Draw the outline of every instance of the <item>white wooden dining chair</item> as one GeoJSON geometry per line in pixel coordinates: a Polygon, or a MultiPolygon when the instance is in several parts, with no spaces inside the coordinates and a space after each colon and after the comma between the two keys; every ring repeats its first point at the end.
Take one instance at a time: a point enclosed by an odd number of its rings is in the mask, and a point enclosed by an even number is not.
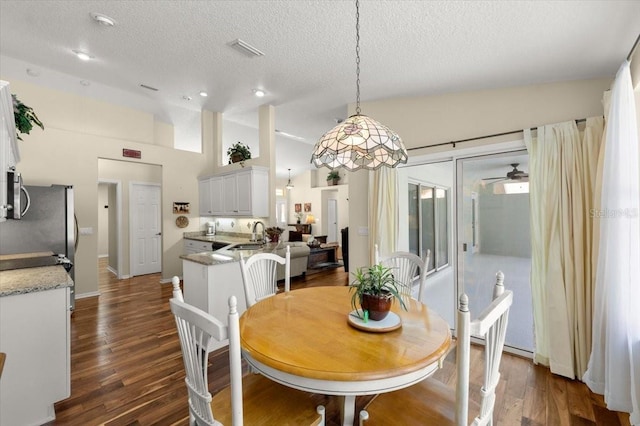
{"type": "Polygon", "coordinates": [[[374,264],[382,264],[393,269],[393,274],[400,285],[399,288],[401,294],[409,297],[413,297],[413,284],[417,280],[419,285],[418,290],[418,296],[417,300],[422,300],[431,253],[428,249],[424,260],[412,253],[403,251],[396,251],[384,256],[380,255],[377,243],[375,246],[375,253],[374,264]]]}
{"type": "Polygon", "coordinates": [[[171,310],[175,318],[181,346],[186,374],[185,380],[188,392],[188,401],[190,417],[189,425],[226,426],[258,425],[325,425],[325,408],[321,405],[316,407],[312,399],[311,394],[284,386],[258,374],[249,374],[243,378],[240,342],[239,317],[237,310],[237,301],[235,295],[229,298],[228,326],[209,314],[191,305],[184,303],[178,279],[174,278],[173,297],[170,301],[171,310]],[[223,340],[229,338],[229,355],[230,385],[222,389],[212,397],[209,391],[207,370],[210,342],[223,340]]]}
{"type": "Polygon", "coordinates": [[[467,296],[463,293],[459,299],[459,306],[457,315],[458,325],[458,334],[456,354],[456,390],[452,389],[434,379],[427,379],[415,385],[398,391],[381,394],[375,397],[360,414],[360,426],[391,425],[449,425],[464,426],[468,424],[469,406],[470,336],[483,337],[485,341],[484,356],[484,381],[480,390],[481,406],[471,402],[473,414],[478,413],[471,424],[476,425],[492,425],[496,389],[500,377],[499,368],[503,350],[509,311],[513,298],[512,291],[505,291],[503,283],[504,279],[502,272],[498,272],[492,302],[476,320],[470,321],[467,296]]]}
{"type": "Polygon", "coordinates": [[[247,307],[252,306],[259,301],[267,297],[274,296],[277,292],[277,264],[284,265],[285,274],[284,283],[284,292],[290,291],[290,247],[287,245],[285,258],[272,253],[259,253],[245,259],[241,253],[240,258],[240,264],[246,300],[247,307]]]}

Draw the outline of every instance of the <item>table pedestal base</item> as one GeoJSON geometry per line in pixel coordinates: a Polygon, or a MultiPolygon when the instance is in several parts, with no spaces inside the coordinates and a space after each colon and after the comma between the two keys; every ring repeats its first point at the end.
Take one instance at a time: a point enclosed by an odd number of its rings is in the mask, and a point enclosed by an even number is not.
{"type": "Polygon", "coordinates": [[[354,424],[355,414],[355,404],[356,396],[342,396],[341,399],[343,403],[341,405],[341,418],[343,419],[342,426],[351,426],[354,424]]]}

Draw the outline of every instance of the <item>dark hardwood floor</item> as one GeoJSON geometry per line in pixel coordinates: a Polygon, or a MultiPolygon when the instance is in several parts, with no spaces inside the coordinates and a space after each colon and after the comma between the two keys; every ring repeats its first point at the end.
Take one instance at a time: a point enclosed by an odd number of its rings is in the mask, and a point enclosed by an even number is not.
{"type": "MultiPolygon", "coordinates": [[[[77,300],[71,324],[71,397],[55,405],[57,420],[50,425],[188,425],[187,397],[180,346],[168,302],[171,296],[171,284],[159,284],[159,273],[118,281],[106,269],[106,259],[100,259],[100,296],[77,300]]],[[[529,360],[504,354],[494,417],[497,425],[599,425],[606,426],[629,425],[628,415],[606,410],[601,396],[592,394],[584,384],[552,375],[547,368],[536,366],[529,360]]],[[[349,278],[342,267],[292,280],[292,289],[326,285],[347,285],[349,278]]],[[[222,367],[209,369],[210,388],[213,393],[228,383],[228,361],[226,349],[210,355],[212,363],[222,367]]],[[[326,405],[329,425],[337,425],[339,420],[339,405],[335,398],[318,395],[316,399],[326,405]]],[[[455,351],[451,351],[436,378],[453,386],[455,351]]],[[[471,378],[473,387],[480,379],[482,356],[478,347],[472,351],[471,378]]],[[[367,402],[367,398],[357,398],[358,410],[367,402]]],[[[471,399],[477,399],[479,393],[476,386],[471,393],[471,399]]]]}

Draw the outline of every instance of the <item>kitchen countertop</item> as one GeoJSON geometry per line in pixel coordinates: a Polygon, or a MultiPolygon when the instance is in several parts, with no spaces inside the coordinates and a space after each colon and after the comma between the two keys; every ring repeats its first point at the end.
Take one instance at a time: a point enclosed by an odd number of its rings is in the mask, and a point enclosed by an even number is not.
{"type": "Polygon", "coordinates": [[[0,297],[23,294],[60,288],[71,287],[74,283],[62,265],[51,266],[10,270],[0,272],[0,297]]]}
{"type": "MultiPolygon", "coordinates": [[[[222,263],[236,262],[240,260],[240,252],[245,259],[255,254],[262,253],[272,253],[279,249],[286,247],[287,244],[295,245],[304,243],[287,243],[279,242],[277,243],[268,243],[263,245],[261,249],[250,250],[246,249],[240,250],[232,250],[222,249],[215,251],[209,251],[193,254],[186,254],[180,255],[180,259],[188,260],[197,263],[210,266],[222,263]]],[[[247,238],[243,239],[240,239],[239,243],[248,243],[247,238]]]]}
{"type": "Polygon", "coordinates": [[[248,243],[250,238],[246,237],[242,237],[226,235],[218,235],[208,236],[203,233],[205,232],[186,232],[183,234],[183,238],[188,239],[207,242],[219,242],[232,244],[243,243],[248,243]]]}

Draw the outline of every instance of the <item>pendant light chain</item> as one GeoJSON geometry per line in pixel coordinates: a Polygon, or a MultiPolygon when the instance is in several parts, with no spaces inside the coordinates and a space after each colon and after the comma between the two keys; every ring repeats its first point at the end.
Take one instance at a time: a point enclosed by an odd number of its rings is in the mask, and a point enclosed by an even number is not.
{"type": "Polygon", "coordinates": [[[356,102],[355,114],[344,120],[340,120],[337,125],[323,135],[316,143],[312,154],[311,161],[316,167],[327,167],[332,170],[343,168],[349,171],[363,170],[375,170],[381,167],[396,167],[400,164],[406,164],[408,159],[407,151],[399,135],[392,130],[368,116],[361,114],[360,99],[360,14],[359,10],[360,0],[355,0],[356,12],[356,102]]]}
{"type": "Polygon", "coordinates": [[[360,49],[359,20],[360,17],[359,12],[359,0],[356,0],[356,115],[360,115],[361,110],[360,107],[360,49]]]}

